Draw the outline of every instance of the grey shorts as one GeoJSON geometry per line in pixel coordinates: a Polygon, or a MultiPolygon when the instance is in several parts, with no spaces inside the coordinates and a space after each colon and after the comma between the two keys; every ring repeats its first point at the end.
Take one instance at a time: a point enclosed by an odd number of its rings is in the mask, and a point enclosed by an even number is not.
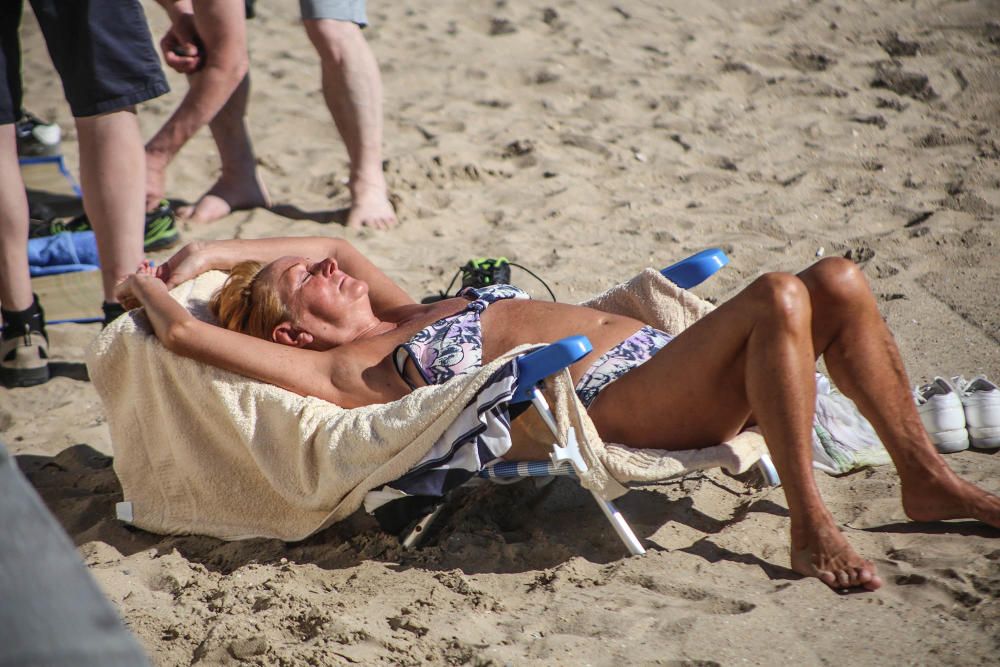
{"type": "Polygon", "coordinates": [[[301,16],[303,20],[312,19],[331,19],[352,22],[364,28],[368,23],[366,12],[366,0],[300,0],[301,16]]]}

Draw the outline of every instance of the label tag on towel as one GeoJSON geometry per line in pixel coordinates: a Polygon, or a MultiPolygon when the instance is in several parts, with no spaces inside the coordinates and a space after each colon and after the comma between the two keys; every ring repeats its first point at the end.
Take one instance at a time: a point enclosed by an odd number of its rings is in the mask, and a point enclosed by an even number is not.
{"type": "Polygon", "coordinates": [[[121,521],[128,523],[132,523],[134,518],[133,513],[133,504],[130,502],[119,502],[115,504],[116,518],[121,521]]]}

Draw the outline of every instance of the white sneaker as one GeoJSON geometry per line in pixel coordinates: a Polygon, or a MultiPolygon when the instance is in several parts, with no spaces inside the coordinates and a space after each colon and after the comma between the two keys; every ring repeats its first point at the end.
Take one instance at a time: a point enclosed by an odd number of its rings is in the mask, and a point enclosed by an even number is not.
{"type": "Polygon", "coordinates": [[[973,447],[985,449],[1000,449],[1000,388],[984,376],[980,376],[968,382],[963,377],[953,378],[963,405],[967,428],[973,447]]]}
{"type": "Polygon", "coordinates": [[[914,389],[914,396],[921,419],[936,449],[941,453],[952,453],[968,449],[969,445],[969,433],[966,428],[966,418],[962,403],[957,391],[947,379],[936,377],[932,383],[914,389]]]}

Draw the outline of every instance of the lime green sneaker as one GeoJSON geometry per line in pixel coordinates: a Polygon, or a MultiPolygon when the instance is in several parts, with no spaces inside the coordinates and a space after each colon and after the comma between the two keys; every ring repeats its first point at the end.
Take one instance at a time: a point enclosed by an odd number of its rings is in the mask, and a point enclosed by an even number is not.
{"type": "Polygon", "coordinates": [[[164,199],[159,202],[156,208],[151,211],[147,212],[145,221],[144,250],[148,252],[170,248],[176,245],[180,239],[180,235],[175,223],[175,216],[168,200],[164,199]]]}
{"type": "MultiPolygon", "coordinates": [[[[175,216],[168,200],[164,199],[160,201],[156,208],[146,213],[144,228],[144,251],[149,252],[171,248],[179,242],[180,236],[175,223],[175,216]]],[[[35,238],[55,235],[64,232],[75,232],[92,231],[93,229],[85,213],[67,221],[59,220],[31,220],[29,226],[29,238],[35,238]]]]}

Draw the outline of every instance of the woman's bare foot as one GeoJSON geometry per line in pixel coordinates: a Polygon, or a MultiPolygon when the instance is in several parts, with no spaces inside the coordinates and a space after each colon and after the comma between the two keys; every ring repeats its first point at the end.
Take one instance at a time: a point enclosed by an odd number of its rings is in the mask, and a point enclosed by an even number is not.
{"type": "Polygon", "coordinates": [[[222,218],[235,211],[246,210],[254,208],[271,208],[271,203],[269,195],[261,179],[256,174],[253,179],[242,178],[238,179],[222,177],[203,195],[195,205],[179,207],[177,211],[178,217],[195,224],[209,223],[222,218]]]}
{"type": "Polygon", "coordinates": [[[902,488],[902,499],[904,510],[909,518],[916,521],[935,521],[966,518],[974,519],[1000,529],[1000,498],[962,479],[946,468],[935,473],[925,472],[925,477],[918,482],[904,481],[902,488]]]}
{"type": "Polygon", "coordinates": [[[352,184],[352,205],[347,220],[347,228],[358,229],[364,226],[382,230],[389,229],[397,225],[398,221],[393,207],[386,194],[384,182],[380,185],[368,186],[360,184],[352,184]]]}
{"type": "Polygon", "coordinates": [[[834,590],[861,588],[872,591],[881,587],[882,581],[877,575],[873,564],[859,556],[835,526],[815,529],[809,536],[800,540],[793,534],[791,550],[791,566],[794,571],[805,576],[815,577],[834,590]]]}

